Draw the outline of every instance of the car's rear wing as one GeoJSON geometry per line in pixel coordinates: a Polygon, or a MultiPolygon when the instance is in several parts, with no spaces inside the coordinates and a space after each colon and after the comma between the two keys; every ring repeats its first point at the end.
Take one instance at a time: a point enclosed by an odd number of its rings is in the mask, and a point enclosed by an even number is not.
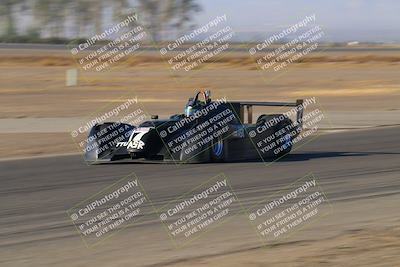
{"type": "Polygon", "coordinates": [[[245,101],[236,101],[230,102],[240,117],[240,119],[244,124],[245,114],[245,109],[247,112],[247,123],[251,124],[253,120],[253,106],[271,106],[280,107],[278,106],[287,107],[297,107],[297,111],[296,116],[297,127],[301,129],[302,127],[303,110],[302,106],[303,102],[303,99],[299,99],[295,101],[297,102],[267,102],[245,101]]]}

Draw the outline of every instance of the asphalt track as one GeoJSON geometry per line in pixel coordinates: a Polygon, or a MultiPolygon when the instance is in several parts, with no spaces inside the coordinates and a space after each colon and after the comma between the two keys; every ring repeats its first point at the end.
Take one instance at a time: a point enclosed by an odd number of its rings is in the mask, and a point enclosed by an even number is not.
{"type": "MultiPolygon", "coordinates": [[[[325,134],[305,145],[279,161],[268,165],[262,162],[247,162],[212,164],[177,165],[169,164],[142,164],[127,162],[93,166],[84,165],[80,156],[66,156],[6,161],[0,162],[0,266],[53,266],[57,265],[80,266],[95,262],[102,266],[112,266],[115,259],[128,253],[136,255],[134,259],[125,259],[121,265],[136,262],[133,266],[154,265],[181,260],[187,257],[196,257],[206,252],[206,248],[201,249],[167,250],[169,240],[156,216],[145,221],[141,226],[125,229],[124,234],[113,237],[109,244],[98,250],[89,250],[85,248],[65,212],[76,204],[132,172],[138,176],[150,199],[157,208],[178,197],[216,174],[223,173],[229,178],[238,197],[244,205],[250,205],[311,172],[317,177],[326,194],[333,204],[352,200],[369,199],[400,195],[400,127],[396,126],[325,134]]],[[[230,233],[229,238],[235,239],[236,249],[241,246],[250,246],[251,242],[246,240],[247,232],[238,231],[238,236],[230,233]]],[[[219,241],[223,246],[225,251],[231,249],[222,239],[211,240],[214,237],[205,237],[203,241],[210,239],[217,252],[219,241]]],[[[359,217],[368,216],[360,211],[359,217]]]]}

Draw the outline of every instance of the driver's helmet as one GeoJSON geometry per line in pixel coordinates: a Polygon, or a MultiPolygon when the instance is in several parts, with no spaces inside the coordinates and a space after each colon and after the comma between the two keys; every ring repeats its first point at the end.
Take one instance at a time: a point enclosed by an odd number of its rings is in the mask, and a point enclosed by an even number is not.
{"type": "Polygon", "coordinates": [[[190,98],[188,102],[185,107],[184,113],[186,117],[188,117],[192,115],[197,111],[199,110],[205,105],[211,102],[210,93],[210,91],[200,91],[199,93],[198,91],[195,97],[196,98],[190,98]],[[203,103],[200,99],[199,101],[199,95],[202,94],[204,99],[204,101],[203,103]]]}

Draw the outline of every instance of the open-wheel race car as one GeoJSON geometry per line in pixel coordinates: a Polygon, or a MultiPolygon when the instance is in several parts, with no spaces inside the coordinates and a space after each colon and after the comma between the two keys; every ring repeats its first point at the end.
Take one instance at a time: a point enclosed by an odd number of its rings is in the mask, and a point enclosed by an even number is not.
{"type": "Polygon", "coordinates": [[[292,103],[286,102],[227,101],[223,99],[211,100],[209,91],[201,91],[188,101],[182,114],[176,114],[167,119],[159,119],[157,115],[137,126],[123,123],[108,122],[94,125],[90,131],[87,144],[90,149],[85,149],[85,161],[92,163],[112,161],[122,159],[130,158],[137,161],[173,161],[189,163],[204,162],[224,162],[256,160],[261,158],[275,158],[283,156],[291,151],[293,144],[293,139],[302,131],[302,120],[303,114],[302,99],[292,103]],[[291,119],[286,113],[276,114],[262,114],[253,122],[253,110],[254,106],[293,107],[295,119],[291,119]],[[108,138],[99,138],[99,133],[106,134],[117,127],[119,135],[108,138]]]}

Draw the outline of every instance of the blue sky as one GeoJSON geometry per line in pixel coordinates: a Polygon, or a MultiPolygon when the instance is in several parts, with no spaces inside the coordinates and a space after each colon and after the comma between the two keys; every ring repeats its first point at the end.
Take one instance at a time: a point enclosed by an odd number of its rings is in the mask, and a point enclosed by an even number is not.
{"type": "Polygon", "coordinates": [[[228,17],[229,25],[242,36],[246,37],[259,36],[284,29],[288,25],[295,23],[303,18],[307,15],[316,14],[317,24],[322,25],[325,32],[331,41],[379,41],[389,42],[393,41],[400,42],[400,0],[198,0],[204,11],[196,15],[196,20],[197,26],[205,23],[212,18],[218,15],[226,14],[228,17]]]}

